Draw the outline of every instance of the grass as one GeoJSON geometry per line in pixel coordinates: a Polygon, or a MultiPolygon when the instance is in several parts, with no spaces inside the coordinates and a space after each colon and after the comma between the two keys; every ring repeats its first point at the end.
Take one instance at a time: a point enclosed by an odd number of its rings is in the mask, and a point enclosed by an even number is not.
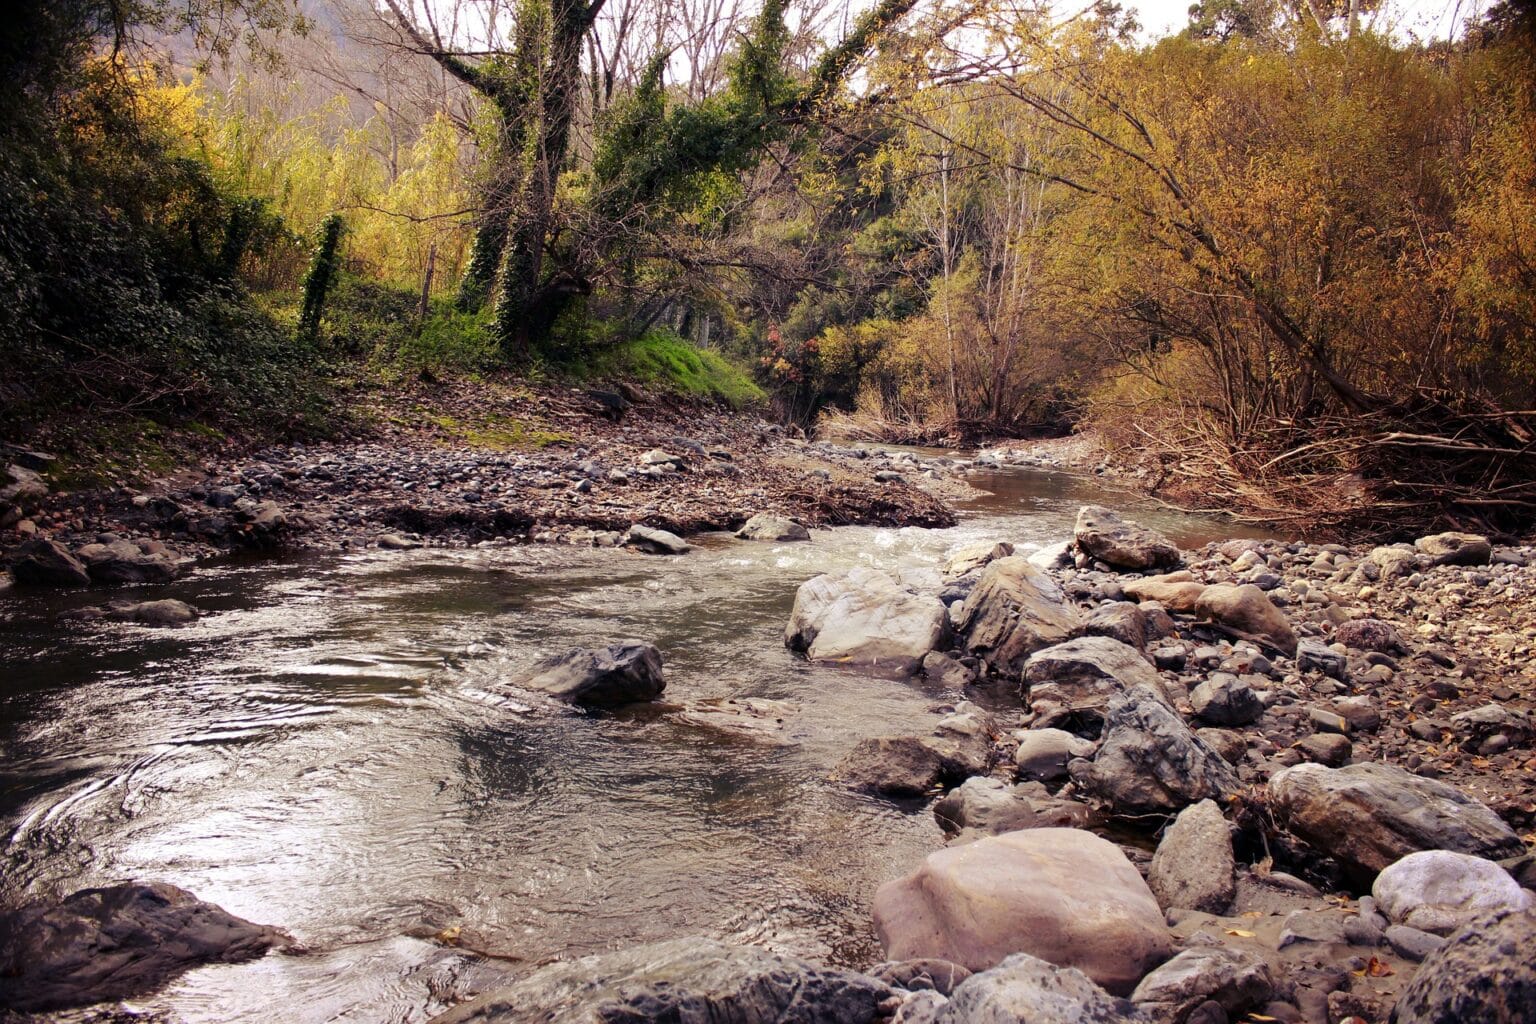
{"type": "Polygon", "coordinates": [[[500,413],[489,413],[468,421],[446,414],[435,413],[422,409],[422,419],[435,426],[453,440],[473,448],[498,451],[511,450],[541,449],[554,444],[574,441],[570,434],[551,430],[500,413]]]}
{"type": "Polygon", "coordinates": [[[654,330],[601,352],[591,366],[592,374],[630,380],[689,397],[720,400],[736,410],[763,401],[767,396],[745,371],[717,352],[697,348],[671,331],[654,330]]]}

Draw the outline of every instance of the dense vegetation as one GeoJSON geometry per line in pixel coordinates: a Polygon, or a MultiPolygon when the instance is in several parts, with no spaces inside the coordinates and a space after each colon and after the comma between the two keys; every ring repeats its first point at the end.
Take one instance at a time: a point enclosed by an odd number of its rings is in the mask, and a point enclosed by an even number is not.
{"type": "Polygon", "coordinates": [[[1380,519],[1525,525],[1536,508],[1536,89],[1528,10],[1509,2],[1473,18],[1452,41],[1424,42],[1373,27],[1370,7],[1207,0],[1180,35],[1146,42],[1126,12],[1107,4],[1065,21],[1045,8],[884,0],[853,19],[831,3],[740,5],[687,0],[520,0],[519,4],[250,0],[70,2],[30,7],[5,28],[0,109],[0,388],[8,435],[86,408],[235,427],[314,429],[333,376],[500,372],[631,377],[740,404],[768,394],[783,417],[893,439],[1025,434],[1091,426],[1126,457],[1146,460],[1170,494],[1267,516],[1354,526],[1380,519]]]}

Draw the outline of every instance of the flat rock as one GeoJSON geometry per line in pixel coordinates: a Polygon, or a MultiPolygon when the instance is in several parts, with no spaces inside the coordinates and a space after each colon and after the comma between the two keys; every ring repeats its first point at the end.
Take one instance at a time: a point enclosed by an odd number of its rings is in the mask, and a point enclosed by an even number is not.
{"type": "Polygon", "coordinates": [[[1091,710],[1100,715],[1113,697],[1137,686],[1146,687],[1161,695],[1161,682],[1157,671],[1144,655],[1131,646],[1109,637],[1090,636],[1078,638],[1040,650],[1030,656],[1024,666],[1023,678],[1030,688],[1030,703],[1037,713],[1046,714],[1048,705],[1059,705],[1074,711],[1091,710]]]}
{"type": "Polygon", "coordinates": [[[886,984],[864,975],[831,969],[756,948],[730,945],[710,939],[689,937],[553,964],[539,969],[510,986],[493,991],[431,1019],[431,1024],[641,1024],[648,1022],[782,1022],[786,1024],[872,1024],[880,1015],[879,1004],[891,994],[886,984]]]}
{"type": "Polygon", "coordinates": [[[787,734],[790,722],[798,712],[798,707],[790,702],[763,698],[725,698],[703,700],[689,704],[673,716],[674,720],[684,724],[761,741],[782,744],[792,742],[787,734]]]}
{"type": "Polygon", "coordinates": [[[1268,783],[1269,802],[1279,824],[1363,879],[1372,877],[1407,854],[1429,849],[1446,849],[1493,859],[1518,855],[1524,848],[1518,836],[1489,808],[1445,783],[1417,776],[1395,766],[1371,762],[1335,769],[1313,764],[1298,765],[1276,773],[1268,783]]]}
{"type": "Polygon", "coordinates": [[[943,576],[948,579],[957,579],[984,568],[993,561],[1011,556],[1015,553],[1015,546],[1007,542],[992,541],[965,545],[957,549],[949,556],[942,570],[943,576]]]}
{"type": "Polygon", "coordinates": [[[1078,549],[1093,558],[1117,569],[1140,572],[1176,565],[1180,559],[1179,548],[1161,534],[1120,517],[1109,509],[1098,506],[1085,506],[1079,509],[1074,530],[1074,538],[1078,549]]]}
{"type": "Polygon", "coordinates": [[[1207,798],[1180,812],[1159,843],[1150,866],[1147,878],[1150,888],[1164,909],[1185,908],[1218,915],[1226,912],[1235,897],[1235,857],[1228,823],[1215,803],[1207,798]]]}
{"type": "Polygon", "coordinates": [[[1124,593],[1137,602],[1155,601],[1170,612],[1188,614],[1194,613],[1200,598],[1206,588],[1205,584],[1195,581],[1191,574],[1186,571],[1126,581],[1122,586],[1124,593]]]}
{"type": "Polygon", "coordinates": [[[881,886],[874,899],[875,929],[888,955],[896,960],[935,956],[978,971],[996,965],[1011,953],[1024,952],[1058,966],[1077,968],[1110,991],[1126,995],[1149,970],[1172,954],[1172,943],[1159,907],[1143,879],[1116,845],[1081,829],[1042,828],[1008,833],[931,853],[914,873],[881,886]]]}
{"type": "Polygon", "coordinates": [[[747,540],[777,542],[797,542],[810,540],[810,532],[805,526],[788,518],[764,513],[760,513],[751,517],[736,533],[736,537],[747,540]]]}
{"type": "Polygon", "coordinates": [[[1450,934],[1482,914],[1501,911],[1532,909],[1532,896],[1500,865],[1482,858],[1445,850],[1428,850],[1407,855],[1382,871],[1372,885],[1372,896],[1389,921],[1442,936],[1450,934]]]}
{"type": "Polygon", "coordinates": [[[1016,677],[1032,653],[1068,639],[1080,623],[1077,614],[1054,581],[1026,559],[1015,555],[990,562],[966,602],[955,626],[966,638],[966,649],[985,658],[995,670],[1016,677]]]}
{"type": "Polygon", "coordinates": [[[279,930],[245,921],[164,882],[79,890],[56,904],[33,904],[0,917],[0,1008],[34,1012],[76,1007],[150,993],[190,968],[208,963],[235,963],[258,958],[287,939],[279,930]]]}
{"type": "Polygon", "coordinates": [[[612,707],[632,703],[655,700],[665,689],[662,655],[655,646],[639,640],[625,640],[604,648],[576,649],[541,661],[520,684],[531,689],[539,690],[566,702],[595,707],[612,707]]]}
{"type": "Polygon", "coordinates": [[[786,646],[804,652],[811,661],[831,662],[882,669],[895,674],[911,675],[922,663],[925,656],[937,647],[945,633],[948,612],[937,597],[913,593],[884,572],[860,567],[839,575],[821,575],[800,585],[785,633],[786,646]]]}
{"type": "Polygon", "coordinates": [[[631,547],[649,554],[672,555],[684,554],[692,549],[690,545],[680,537],[668,531],[636,524],[630,527],[622,541],[622,546],[631,547]]]}

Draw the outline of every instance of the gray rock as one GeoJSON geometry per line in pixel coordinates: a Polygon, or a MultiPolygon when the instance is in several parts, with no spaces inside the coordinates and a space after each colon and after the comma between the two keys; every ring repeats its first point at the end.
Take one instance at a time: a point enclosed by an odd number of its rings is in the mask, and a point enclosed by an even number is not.
{"type": "Polygon", "coordinates": [[[1089,615],[1083,627],[1083,632],[1088,635],[1108,637],[1139,650],[1144,650],[1149,639],[1148,616],[1141,606],[1132,602],[1116,601],[1096,607],[1089,615]]]}
{"type": "Polygon", "coordinates": [[[891,1020],[891,1024],[936,1024],[948,1003],[947,997],[931,989],[923,989],[912,993],[906,997],[891,1020]]]}
{"type": "Polygon", "coordinates": [[[1045,570],[1064,567],[1071,564],[1071,556],[1072,540],[1054,543],[1032,553],[1027,557],[1030,564],[1038,568],[1045,570]]]}
{"type": "Polygon", "coordinates": [[[1027,953],[1059,966],[1075,967],[1112,992],[1129,993],[1146,972],[1172,954],[1172,943],[1160,910],[1142,878],[1117,846],[1089,832],[1077,829],[1039,828],[984,838],[931,853],[914,873],[881,886],[874,899],[875,931],[892,959],[936,957],[976,970],[988,969],[1016,951],[1027,953]]]}
{"type": "Polygon", "coordinates": [[[1300,642],[1296,651],[1297,667],[1302,671],[1318,670],[1327,676],[1343,681],[1347,678],[1347,660],[1346,656],[1317,641],[1306,640],[1300,642]]]}
{"type": "Polygon", "coordinates": [[[1067,765],[1072,758],[1090,757],[1097,746],[1092,742],[1060,729],[1044,728],[1018,733],[1019,745],[1015,753],[1015,761],[1018,779],[1051,782],[1068,778],[1067,765]]]}
{"type": "Polygon", "coordinates": [[[1275,985],[1269,966],[1264,959],[1249,951],[1217,947],[1198,947],[1185,950],[1144,978],[1131,995],[1132,1002],[1158,1020],[1186,1020],[1191,1012],[1208,1001],[1214,1001],[1226,1014],[1234,1019],[1248,1010],[1263,1005],[1273,996],[1275,985]]]}
{"type": "Polygon", "coordinates": [[[956,785],[972,776],[984,773],[990,766],[991,746],[985,739],[948,736],[940,737],[873,737],[862,741],[833,768],[830,778],[854,789],[892,798],[910,798],[926,796],[937,786],[956,785]]]}
{"type": "Polygon", "coordinates": [[[510,986],[489,993],[434,1018],[430,1024],[642,1024],[667,1020],[681,1024],[776,1022],[784,1024],[870,1024],[881,1016],[878,1005],[892,994],[886,985],[868,976],[826,968],[756,948],[735,946],[704,938],[683,938],[546,966],[510,986]]]}
{"type": "Polygon", "coordinates": [[[675,534],[665,530],[648,527],[641,524],[634,524],[629,528],[622,542],[623,546],[632,547],[646,553],[664,555],[681,555],[691,550],[691,545],[675,534]]]}
{"type": "Polygon", "coordinates": [[[31,1012],[62,1009],[147,994],[193,966],[211,963],[235,963],[258,958],[286,939],[280,931],[239,919],[175,886],[156,882],[79,890],[55,905],[33,904],[0,917],[0,1007],[31,1012]]]}
{"type": "Polygon", "coordinates": [[[105,544],[93,544],[82,547],[75,554],[84,563],[91,578],[98,582],[116,584],[139,584],[168,582],[180,575],[184,564],[171,552],[153,552],[144,550],[140,545],[128,540],[120,540],[105,544]]]}
{"type": "Polygon", "coordinates": [[[1407,855],[1382,871],[1372,885],[1372,896],[1389,921],[1442,936],[1450,934],[1482,914],[1511,910],[1532,910],[1532,896],[1500,865],[1482,858],[1445,850],[1428,850],[1407,855]]]}
{"type": "Polygon", "coordinates": [[[995,968],[972,976],[956,988],[938,1019],[940,1024],[1149,1024],[1149,1020],[1130,1002],[1112,996],[1080,970],[1060,967],[1021,952],[1006,958],[995,968]]]}
{"type": "Polygon", "coordinates": [[[1150,887],[1163,909],[1184,908],[1214,914],[1224,914],[1235,897],[1235,858],[1228,824],[1216,804],[1207,798],[1180,812],[1159,843],[1150,865],[1147,878],[1150,887]]]}
{"type": "Polygon", "coordinates": [[[1139,572],[1174,566],[1181,560],[1178,548],[1163,535],[1120,517],[1109,509],[1098,506],[1084,506],[1079,510],[1074,531],[1074,538],[1078,549],[1090,557],[1117,569],[1139,572]]]}
{"type": "Polygon", "coordinates": [[[915,594],[884,573],[860,567],[839,575],[821,575],[800,585],[785,633],[786,646],[805,653],[809,659],[882,669],[893,674],[911,675],[944,637],[948,612],[937,597],[915,594]]]}
{"type": "Polygon", "coordinates": [[[967,830],[988,834],[996,834],[1034,827],[1038,818],[1024,786],[1012,786],[993,778],[977,776],[968,779],[934,804],[934,816],[943,830],[952,834],[967,830]]]}
{"type": "Polygon", "coordinates": [[[1423,960],[1445,944],[1445,938],[1419,929],[1403,925],[1391,925],[1385,931],[1385,939],[1394,951],[1406,959],[1417,962],[1423,960]]]}
{"type": "Polygon", "coordinates": [[[888,961],[877,965],[869,970],[869,975],[890,986],[914,992],[931,991],[947,996],[963,981],[972,976],[972,972],[960,965],[939,959],[928,958],[902,961],[888,961]]]}
{"type": "Polygon", "coordinates": [[[1481,918],[1452,935],[1440,949],[1429,954],[1398,1000],[1390,1018],[1392,1024],[1531,1024],[1536,1021],[1536,961],[1530,954],[1536,947],[1536,912],[1506,912],[1481,918]]]}
{"type": "Polygon", "coordinates": [[[637,640],[626,640],[600,649],[576,649],[540,662],[530,675],[520,681],[522,686],[542,691],[566,702],[595,707],[612,707],[631,703],[655,700],[665,689],[662,655],[654,645],[637,640]]]}
{"type": "Polygon", "coordinates": [[[737,538],[749,540],[775,542],[794,542],[810,540],[810,534],[805,526],[786,517],[760,513],[750,518],[736,533],[737,538]]]}
{"type": "Polygon", "coordinates": [[[1137,686],[1148,688],[1161,697],[1161,681],[1153,665],[1136,649],[1108,637],[1081,637],[1037,651],[1024,665],[1023,678],[1029,684],[1031,705],[1037,713],[1044,714],[1053,705],[1077,711],[1090,710],[1101,713],[1113,697],[1137,686]]]}
{"type": "Polygon", "coordinates": [[[949,556],[942,570],[943,576],[947,579],[957,579],[982,569],[993,561],[1011,556],[1016,552],[1013,544],[1006,542],[980,542],[962,546],[949,556]]]}
{"type": "Polygon", "coordinates": [[[956,628],[965,635],[967,650],[984,657],[996,671],[1017,676],[1032,653],[1067,639],[1079,624],[1078,617],[1055,582],[1020,556],[1012,556],[992,561],[983,572],[957,620],[956,628]]]}
{"type": "Polygon", "coordinates": [[[1104,801],[1114,813],[1124,815],[1170,813],[1206,798],[1222,799],[1242,788],[1233,768],[1216,751],[1197,738],[1157,694],[1143,685],[1111,699],[1098,751],[1093,761],[1077,760],[1068,766],[1072,778],[1080,790],[1104,801]]]}
{"type": "Polygon", "coordinates": [[[951,689],[962,689],[976,680],[976,673],[956,658],[941,652],[933,651],[924,656],[921,665],[924,676],[932,682],[951,689]]]}
{"type": "Polygon", "coordinates": [[[1415,550],[1430,558],[1433,565],[1487,565],[1491,559],[1492,547],[1487,537],[1468,533],[1448,532],[1417,539],[1414,543],[1415,550]]]}
{"type": "Polygon", "coordinates": [[[1524,848],[1518,836],[1489,808],[1442,782],[1415,776],[1395,766],[1371,762],[1334,769],[1307,763],[1277,772],[1268,783],[1269,803],[1278,823],[1320,851],[1326,852],[1357,877],[1369,878],[1409,853],[1432,849],[1446,849],[1492,859],[1518,855],[1524,848]]]}
{"type": "Polygon", "coordinates": [[[115,616],[148,625],[163,626],[178,626],[195,622],[199,616],[199,611],[191,605],[175,599],[165,599],[153,601],[134,603],[128,602],[121,606],[112,606],[115,616]]]}
{"type": "Polygon", "coordinates": [[[1240,726],[1250,724],[1262,716],[1264,709],[1262,701],[1249,685],[1228,673],[1216,673],[1194,688],[1190,695],[1191,705],[1197,717],[1209,724],[1217,726],[1240,726]]]}
{"type": "Polygon", "coordinates": [[[10,553],[11,572],[17,584],[32,586],[85,586],[91,582],[84,564],[59,543],[47,538],[40,537],[26,541],[10,553]]]}

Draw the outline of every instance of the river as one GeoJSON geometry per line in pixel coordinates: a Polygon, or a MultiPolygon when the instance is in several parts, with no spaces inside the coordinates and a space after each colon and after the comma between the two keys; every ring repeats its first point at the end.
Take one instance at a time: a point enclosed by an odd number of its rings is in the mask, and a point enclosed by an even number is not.
{"type": "Polygon", "coordinates": [[[439,549],[216,563],[145,596],[183,598],[204,610],[203,620],[186,630],[58,621],[58,612],[104,599],[102,593],[0,591],[0,900],[7,904],[125,880],[170,881],[241,916],[288,930],[309,952],[195,971],[134,1007],[184,1022],[422,1021],[484,978],[487,967],[433,935],[525,965],[694,932],[736,939],[839,965],[864,967],[880,958],[867,913],[874,889],[943,842],[930,814],[846,792],[824,780],[829,768],[862,737],[928,729],[934,708],[957,697],[934,688],[808,665],[783,649],[782,630],[800,581],[861,563],[895,571],[935,568],[955,546],[982,539],[1044,544],[1065,538],[1080,503],[1107,502],[1189,546],[1236,532],[1229,525],[1153,510],[1084,478],[1058,473],[1000,469],[971,478],[990,494],[964,506],[959,526],[946,530],[855,528],[816,531],[811,544],[754,544],[708,535],[681,559],[551,545],[439,549]],[[656,642],[666,657],[668,702],[748,695],[792,702],[787,745],[752,741],[681,723],[664,710],[585,715],[520,693],[507,681],[543,654],[633,637],[656,642]]]}

